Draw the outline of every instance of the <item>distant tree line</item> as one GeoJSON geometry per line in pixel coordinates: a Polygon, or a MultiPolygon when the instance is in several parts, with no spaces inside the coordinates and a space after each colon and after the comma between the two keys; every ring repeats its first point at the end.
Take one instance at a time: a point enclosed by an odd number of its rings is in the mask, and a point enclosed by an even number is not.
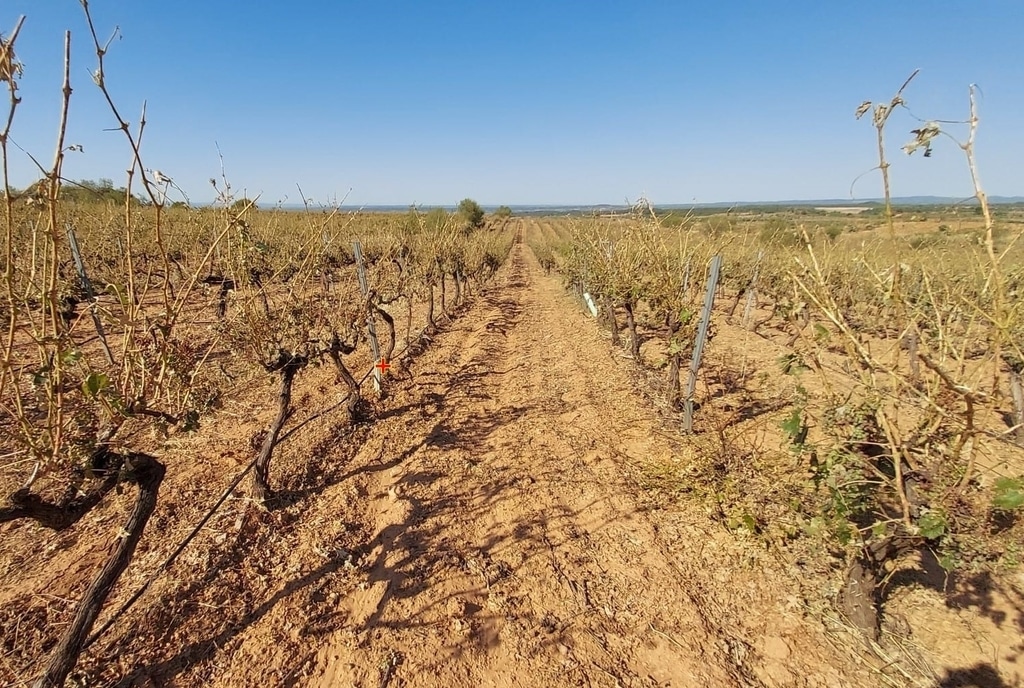
{"type": "MultiPolygon", "coordinates": [[[[85,179],[76,181],[67,180],[62,183],[59,200],[64,201],[89,203],[102,202],[121,204],[125,201],[127,190],[122,186],[115,186],[112,180],[107,178],[96,180],[85,179]]],[[[41,180],[21,190],[11,188],[12,198],[23,199],[29,203],[45,199],[47,195],[47,180],[41,180]]],[[[148,200],[134,193],[132,197],[132,202],[142,205],[148,204],[148,200]]],[[[0,198],[4,193],[0,191],[0,198]]]]}

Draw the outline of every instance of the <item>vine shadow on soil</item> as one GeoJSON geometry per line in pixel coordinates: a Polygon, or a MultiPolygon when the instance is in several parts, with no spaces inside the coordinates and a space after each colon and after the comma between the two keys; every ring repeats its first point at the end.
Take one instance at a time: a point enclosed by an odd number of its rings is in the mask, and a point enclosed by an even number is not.
{"type": "Polygon", "coordinates": [[[920,565],[903,569],[894,574],[883,591],[879,603],[884,611],[885,603],[898,589],[915,585],[933,590],[943,596],[945,605],[952,609],[972,609],[1001,628],[1009,622],[1024,636],[1024,595],[1013,587],[999,583],[990,572],[967,573],[947,572],[943,569],[931,549],[919,549],[920,565]],[[997,593],[1012,605],[1013,615],[1000,608],[996,601],[997,593]]]}
{"type": "Polygon", "coordinates": [[[969,668],[947,670],[946,675],[940,679],[936,685],[940,688],[1014,688],[1005,681],[991,664],[978,664],[969,668]]]}
{"type": "MultiPolygon", "coordinates": [[[[376,559],[367,565],[369,571],[368,586],[383,584],[384,592],[373,613],[353,631],[388,638],[397,631],[433,627],[437,623],[432,614],[439,609],[441,617],[450,600],[474,600],[500,588],[501,581],[515,575],[516,564],[502,559],[502,552],[514,544],[540,555],[548,551],[547,532],[558,528],[558,522],[571,520],[578,513],[567,510],[557,513],[536,512],[512,522],[494,526],[481,533],[477,544],[468,544],[451,537],[450,523],[454,521],[485,523],[489,515],[502,508],[504,502],[520,496],[524,486],[522,476],[515,474],[490,479],[483,487],[471,481],[461,481],[449,470],[431,469],[408,474],[401,481],[409,508],[408,517],[401,522],[387,526],[377,535],[380,545],[376,559]],[[457,582],[439,596],[430,596],[430,582],[439,578],[457,582]],[[401,614],[387,614],[390,606],[422,596],[426,598],[412,610],[403,606],[401,614]],[[471,560],[488,561],[493,573],[474,571],[471,560]],[[435,483],[444,480],[443,489],[436,489],[435,483]],[[396,552],[403,553],[396,559],[392,556],[396,552]]],[[[447,644],[445,653],[437,653],[433,666],[456,660],[468,651],[486,651],[499,645],[499,639],[492,614],[482,614],[484,606],[473,601],[466,604],[467,616],[473,619],[475,633],[447,644]]],[[[476,440],[488,437],[485,423],[471,427],[470,432],[451,433],[442,427],[434,427],[439,447],[455,448],[471,436],[476,440]]],[[[539,627],[543,621],[530,610],[520,610],[519,619],[539,627]]],[[[552,637],[545,642],[553,645],[558,638],[552,637]]]]}
{"type": "MultiPolygon", "coordinates": [[[[436,494],[444,497],[427,501],[418,497],[417,493],[429,492],[434,483],[446,475],[443,471],[421,470],[408,473],[398,483],[408,495],[402,497],[409,502],[408,516],[401,522],[387,525],[359,548],[364,553],[381,550],[375,560],[361,562],[359,568],[368,573],[365,580],[369,587],[385,581],[386,591],[376,610],[357,630],[379,632],[430,625],[421,617],[432,608],[465,591],[458,591],[418,610],[417,614],[398,623],[381,621],[389,603],[417,596],[425,590],[427,576],[420,573],[444,565],[454,549],[445,536],[445,523],[450,517],[477,519],[493,510],[501,500],[514,493],[519,479],[515,477],[490,481],[483,492],[470,488],[454,489],[452,483],[436,494]],[[388,562],[387,556],[397,550],[405,553],[399,560],[388,562]],[[471,498],[475,502],[472,507],[467,506],[471,498]]],[[[283,601],[293,597],[339,571],[344,562],[333,560],[293,580],[239,619],[216,633],[189,643],[167,659],[139,667],[117,685],[127,688],[142,675],[166,683],[213,657],[217,651],[264,617],[283,601]]],[[[508,419],[503,417],[479,417],[460,425],[454,432],[443,422],[436,423],[429,433],[384,464],[377,463],[346,472],[341,479],[361,471],[381,471],[399,465],[426,445],[448,450],[480,445],[508,419]]],[[[249,548],[243,542],[210,568],[208,574],[177,592],[167,607],[174,609],[194,596],[199,589],[212,583],[221,571],[239,564],[250,555],[249,548]]],[[[540,537],[531,535],[542,531],[550,519],[538,517],[535,523],[518,523],[505,535],[490,534],[487,539],[487,550],[498,548],[508,539],[531,538],[540,544],[540,537]]],[[[315,646],[317,638],[331,634],[344,624],[345,617],[325,619],[304,636],[303,642],[315,646]]],[[[192,617],[203,611],[187,604],[188,613],[174,617],[174,625],[188,625],[192,617]]],[[[482,647],[498,643],[496,634],[483,634],[477,640],[482,647]]],[[[527,412],[527,408],[515,408],[510,411],[517,417],[527,412]]],[[[292,677],[286,685],[297,685],[298,677],[292,677]]],[[[462,652],[462,648],[453,648],[454,653],[462,652]]]]}

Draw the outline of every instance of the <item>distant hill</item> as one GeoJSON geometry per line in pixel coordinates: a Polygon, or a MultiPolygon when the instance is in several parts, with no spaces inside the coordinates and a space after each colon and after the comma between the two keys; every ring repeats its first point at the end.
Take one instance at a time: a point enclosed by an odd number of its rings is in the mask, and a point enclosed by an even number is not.
{"type": "MultiPolygon", "coordinates": [[[[753,201],[676,204],[656,204],[658,211],[694,211],[704,214],[733,209],[750,211],[763,210],[768,212],[791,208],[809,208],[820,209],[832,207],[843,208],[877,208],[884,205],[884,199],[816,199],[810,200],[753,201]]],[[[620,213],[629,211],[630,205],[510,205],[514,213],[520,215],[567,215],[620,213]]],[[[909,207],[932,206],[938,207],[961,206],[977,206],[976,198],[962,198],[931,196],[907,196],[892,198],[892,204],[897,207],[909,207]]],[[[1024,196],[993,196],[988,199],[992,205],[1003,205],[1024,204],[1024,196]]],[[[483,206],[489,211],[494,208],[483,206]]]]}
{"type": "MultiPolygon", "coordinates": [[[[884,204],[884,199],[825,199],[766,201],[732,201],[728,202],[657,204],[656,208],[661,211],[680,210],[700,210],[709,211],[735,209],[827,208],[831,207],[854,208],[859,207],[874,208],[884,204]]],[[[509,206],[515,215],[583,215],[627,212],[631,206],[611,204],[521,204],[509,206]]],[[[893,205],[898,207],[921,206],[977,206],[976,198],[963,198],[932,196],[906,196],[892,198],[893,205]]],[[[345,206],[349,210],[361,210],[365,212],[408,212],[410,205],[387,205],[345,206]]],[[[989,198],[990,204],[999,205],[1024,204],[1024,196],[993,196],[989,198]]],[[[443,208],[453,212],[457,207],[453,205],[417,205],[420,212],[426,212],[433,208],[443,208]]],[[[298,210],[304,207],[300,204],[285,204],[279,207],[290,210],[298,210]]],[[[493,212],[498,205],[481,205],[488,212],[493,212]]]]}
{"type": "MultiPolygon", "coordinates": [[[[826,207],[831,206],[848,207],[867,206],[871,207],[883,205],[885,199],[875,198],[873,199],[828,199],[806,200],[756,201],[723,202],[687,204],[664,204],[657,207],[670,209],[696,207],[716,208],[747,207],[751,206],[762,207],[774,206],[791,207],[826,207]]],[[[976,205],[977,201],[974,197],[966,198],[931,196],[907,196],[892,198],[892,204],[898,206],[920,206],[935,205],[940,206],[963,205],[976,205]]],[[[1024,196],[991,196],[988,201],[993,204],[1024,204],[1024,196]]]]}

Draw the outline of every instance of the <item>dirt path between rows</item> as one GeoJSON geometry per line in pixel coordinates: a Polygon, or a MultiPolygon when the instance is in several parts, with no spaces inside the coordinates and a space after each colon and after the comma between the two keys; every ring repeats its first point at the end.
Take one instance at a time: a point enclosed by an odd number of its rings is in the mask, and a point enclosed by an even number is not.
{"type": "Polygon", "coordinates": [[[500,287],[483,298],[465,320],[470,329],[456,347],[447,346],[448,365],[424,362],[414,374],[425,404],[403,435],[391,434],[392,450],[409,458],[380,479],[376,509],[377,533],[364,589],[348,602],[352,626],[334,635],[320,652],[317,685],[378,685],[391,669],[409,685],[437,686],[688,685],[738,685],[737,673],[688,594],[687,581],[660,549],[657,535],[630,498],[612,458],[622,454],[638,457],[662,450],[639,414],[624,409],[627,391],[587,337],[581,337],[553,281],[536,282],[537,268],[524,246],[515,247],[500,287]]]}

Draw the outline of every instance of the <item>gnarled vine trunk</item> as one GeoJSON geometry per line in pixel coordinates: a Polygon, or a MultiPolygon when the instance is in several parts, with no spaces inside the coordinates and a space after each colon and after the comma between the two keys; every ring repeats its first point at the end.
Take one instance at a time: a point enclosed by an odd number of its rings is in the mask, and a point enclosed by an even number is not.
{"type": "Polygon", "coordinates": [[[440,276],[440,302],[441,312],[445,317],[449,317],[447,306],[447,297],[446,276],[443,271],[440,276]]]}
{"type": "Polygon", "coordinates": [[[437,330],[437,326],[434,315],[434,304],[435,286],[432,282],[429,286],[428,302],[427,307],[427,319],[429,331],[433,332],[437,330]]]}
{"type": "Polygon", "coordinates": [[[135,505],[123,530],[123,535],[98,575],[86,591],[70,625],[50,654],[42,677],[33,684],[33,688],[58,688],[64,685],[65,679],[76,664],[84,643],[112,589],[129,564],[148,521],[156,506],[158,491],[165,474],[165,467],[151,456],[137,454],[128,457],[126,478],[138,485],[139,493],[135,505]]]}
{"type": "Polygon", "coordinates": [[[355,420],[360,399],[360,391],[359,384],[345,365],[341,355],[354,353],[356,347],[342,343],[338,336],[334,333],[328,353],[335,367],[338,379],[345,383],[349,392],[346,402],[346,408],[350,421],[355,420]]]}
{"type": "Polygon", "coordinates": [[[757,333],[759,329],[770,322],[777,315],[779,308],[778,302],[775,302],[767,315],[760,319],[755,320],[752,325],[751,330],[752,332],[757,333]]]}
{"type": "Polygon", "coordinates": [[[263,442],[260,453],[254,466],[253,481],[254,497],[265,505],[269,503],[273,495],[268,478],[270,461],[281,431],[291,412],[290,406],[291,394],[294,378],[298,371],[309,362],[305,357],[282,352],[275,364],[269,367],[271,371],[275,370],[281,373],[278,414],[263,442]]]}
{"type": "Polygon", "coordinates": [[[637,360],[640,360],[640,341],[636,325],[632,302],[628,300],[624,302],[624,308],[626,312],[626,322],[630,335],[630,349],[632,357],[637,360]]]}
{"type": "Polygon", "coordinates": [[[386,311],[374,302],[374,307],[376,312],[381,318],[384,321],[389,334],[389,341],[386,350],[382,352],[382,356],[386,361],[390,361],[395,350],[396,346],[396,330],[394,318],[386,311]]]}
{"type": "Polygon", "coordinates": [[[737,292],[727,312],[727,318],[730,322],[734,316],[739,304],[743,297],[748,291],[748,286],[744,284],[737,292]]]}
{"type": "Polygon", "coordinates": [[[619,333],[619,328],[614,308],[614,303],[610,300],[604,300],[604,306],[605,320],[611,332],[612,342],[615,346],[621,346],[621,339],[619,333]]]}
{"type": "Polygon", "coordinates": [[[879,632],[879,605],[881,598],[879,584],[883,577],[886,562],[895,560],[907,553],[919,548],[924,542],[919,538],[900,537],[894,536],[868,544],[848,568],[845,582],[839,597],[840,608],[848,619],[872,640],[876,640],[879,632]]]}

